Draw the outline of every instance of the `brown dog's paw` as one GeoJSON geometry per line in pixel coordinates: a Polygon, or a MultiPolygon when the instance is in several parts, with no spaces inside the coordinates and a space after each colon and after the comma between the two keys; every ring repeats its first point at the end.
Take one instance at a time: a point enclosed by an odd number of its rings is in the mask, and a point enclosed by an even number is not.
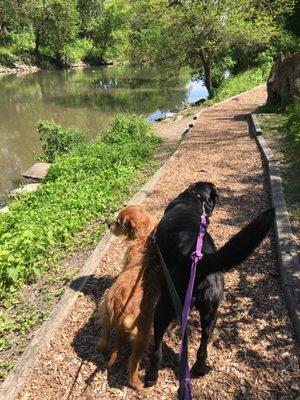
{"type": "Polygon", "coordinates": [[[206,364],[202,364],[198,365],[196,362],[192,367],[191,370],[191,374],[192,378],[195,378],[203,376],[210,372],[210,371],[212,368],[206,364]]]}
{"type": "Polygon", "coordinates": [[[128,382],[130,387],[135,390],[139,391],[143,389],[143,385],[141,381],[137,378],[138,379],[133,379],[128,382]]]}

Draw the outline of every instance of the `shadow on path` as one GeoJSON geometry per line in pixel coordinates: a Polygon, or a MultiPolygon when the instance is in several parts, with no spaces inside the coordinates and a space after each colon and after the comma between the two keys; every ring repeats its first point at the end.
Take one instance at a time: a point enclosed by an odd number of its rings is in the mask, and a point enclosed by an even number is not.
{"type": "MultiPolygon", "coordinates": [[[[75,377],[73,385],[75,385],[81,369],[85,362],[93,363],[95,367],[94,371],[90,375],[85,381],[85,386],[82,393],[83,394],[94,379],[98,372],[102,372],[107,370],[107,380],[110,387],[121,389],[127,385],[127,364],[130,353],[130,345],[129,341],[125,344],[123,352],[115,364],[108,370],[107,363],[109,356],[98,353],[96,349],[96,342],[102,333],[102,327],[95,329],[92,315],[86,324],[77,332],[72,341],[72,346],[77,355],[82,361],[75,377]]],[[[91,297],[95,304],[95,308],[100,300],[101,300],[106,289],[111,286],[114,280],[111,276],[104,276],[99,278],[92,275],[85,286],[82,290],[83,295],[91,297]]],[[[171,348],[164,344],[163,348],[164,358],[161,368],[173,368],[175,375],[177,371],[177,361],[178,357],[171,348]]],[[[70,286],[75,290],[79,287],[83,278],[79,278],[71,282],[70,286]]],[[[146,359],[141,364],[141,369],[145,369],[146,359]]],[[[113,342],[115,338],[113,333],[110,341],[113,342]]],[[[72,392],[72,387],[68,395],[70,396],[72,392]]]]}

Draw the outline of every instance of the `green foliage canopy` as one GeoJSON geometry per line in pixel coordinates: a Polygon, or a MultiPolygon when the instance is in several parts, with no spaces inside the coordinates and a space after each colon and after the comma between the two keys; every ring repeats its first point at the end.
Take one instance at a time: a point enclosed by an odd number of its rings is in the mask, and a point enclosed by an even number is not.
{"type": "MultiPolygon", "coordinates": [[[[0,0],[0,46],[2,41],[1,36],[7,36],[7,31],[22,35],[26,32],[31,32],[34,38],[35,57],[40,57],[41,53],[54,57],[58,62],[80,59],[100,63],[110,60],[130,60],[137,63],[169,62],[169,64],[190,65],[199,77],[203,77],[211,96],[223,80],[225,71],[229,69],[236,72],[272,59],[279,50],[296,50],[299,43],[296,39],[295,19],[299,13],[299,7],[295,6],[295,0],[137,0],[10,0],[0,0]]],[[[5,53],[4,59],[9,61],[10,54],[5,53]]]]}

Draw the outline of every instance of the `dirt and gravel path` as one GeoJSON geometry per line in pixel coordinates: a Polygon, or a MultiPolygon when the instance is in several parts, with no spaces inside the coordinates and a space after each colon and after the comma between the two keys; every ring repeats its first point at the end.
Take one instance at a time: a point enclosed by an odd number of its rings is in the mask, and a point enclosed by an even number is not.
{"type": "MultiPolygon", "coordinates": [[[[299,395],[299,380],[296,348],[292,328],[281,293],[272,234],[270,234],[253,256],[238,269],[225,275],[226,293],[220,310],[220,314],[209,350],[209,361],[213,368],[211,372],[203,378],[191,381],[194,399],[296,399],[299,395]]],[[[164,174],[146,200],[145,207],[159,217],[167,203],[192,182],[203,180],[214,182],[221,192],[221,204],[216,208],[209,228],[218,247],[223,244],[246,223],[270,205],[268,189],[259,153],[254,140],[249,136],[246,115],[265,101],[266,95],[265,89],[262,85],[234,99],[205,110],[174,158],[168,161],[164,174]]],[[[121,268],[122,245],[116,240],[100,263],[95,274],[90,280],[67,318],[45,351],[19,395],[19,399],[144,399],[159,400],[175,398],[177,389],[176,370],[179,340],[178,327],[173,326],[167,331],[163,352],[163,361],[157,386],[138,393],[126,387],[126,364],[128,350],[112,370],[107,371],[104,358],[95,351],[96,334],[92,329],[91,316],[95,307],[95,301],[101,297],[104,290],[121,268]]],[[[190,359],[194,361],[200,333],[197,315],[193,313],[190,325],[190,359]]]]}

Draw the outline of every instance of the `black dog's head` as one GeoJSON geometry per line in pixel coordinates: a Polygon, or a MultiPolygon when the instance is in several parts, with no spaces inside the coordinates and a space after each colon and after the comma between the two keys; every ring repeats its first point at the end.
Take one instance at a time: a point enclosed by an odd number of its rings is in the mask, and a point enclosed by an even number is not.
{"type": "Polygon", "coordinates": [[[219,199],[219,194],[218,190],[215,186],[215,185],[209,182],[198,182],[194,184],[193,184],[188,187],[187,191],[198,197],[202,202],[204,206],[205,212],[207,216],[211,216],[211,215],[217,201],[218,203],[219,199]]]}

